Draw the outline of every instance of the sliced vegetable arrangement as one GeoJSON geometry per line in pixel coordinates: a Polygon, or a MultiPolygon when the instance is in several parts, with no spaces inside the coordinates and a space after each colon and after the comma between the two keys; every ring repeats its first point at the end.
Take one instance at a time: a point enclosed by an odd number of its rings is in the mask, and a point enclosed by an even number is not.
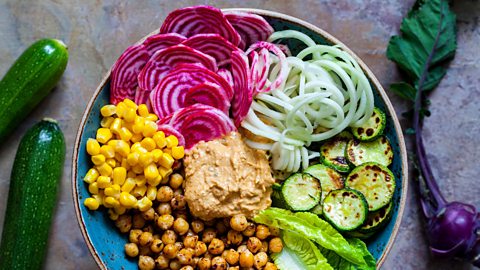
{"type": "Polygon", "coordinates": [[[236,269],[253,267],[257,269],[375,269],[375,261],[361,240],[369,238],[387,223],[392,214],[395,178],[388,168],[395,157],[389,139],[383,134],[386,124],[385,112],[374,106],[373,93],[369,82],[356,60],[338,46],[319,45],[310,37],[298,31],[288,30],[276,32],[263,17],[251,13],[222,11],[208,6],[197,6],[176,10],[168,15],[158,34],[149,37],[142,43],[128,47],[112,68],[110,87],[110,104],[101,108],[103,119],[95,137],[84,143],[93,164],[84,179],[92,196],[83,202],[90,211],[105,206],[120,231],[129,234],[129,242],[125,247],[126,255],[139,258],[139,269],[236,269]],[[294,56],[284,43],[285,39],[297,39],[306,47],[294,56]],[[219,211],[209,211],[213,201],[219,211]],[[281,177],[275,182],[270,172],[281,177]]]}

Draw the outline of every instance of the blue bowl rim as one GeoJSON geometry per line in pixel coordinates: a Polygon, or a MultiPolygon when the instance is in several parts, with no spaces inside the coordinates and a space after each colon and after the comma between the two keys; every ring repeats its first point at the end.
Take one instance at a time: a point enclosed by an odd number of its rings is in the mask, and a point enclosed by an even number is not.
{"type": "MultiPolygon", "coordinates": [[[[368,78],[375,86],[376,90],[387,108],[392,118],[396,134],[398,138],[400,151],[402,172],[402,192],[400,196],[400,203],[397,216],[396,221],[388,242],[380,258],[377,262],[377,270],[381,267],[392,247],[397,235],[403,216],[403,212],[405,207],[408,188],[408,168],[406,147],[401,127],[395,112],[394,108],[381,84],[368,67],[359,57],[344,44],[332,35],[324,30],[312,24],[292,16],[281,13],[268,10],[247,8],[227,8],[222,11],[240,11],[253,13],[262,16],[283,20],[311,30],[333,44],[339,45],[342,49],[350,54],[358,63],[368,78]]],[[[109,81],[111,73],[111,67],[103,78],[87,105],[79,125],[75,142],[72,164],[72,196],[74,203],[77,220],[83,236],[88,247],[98,266],[102,269],[108,269],[93,245],[89,235],[87,232],[85,222],[80,210],[80,201],[78,200],[77,179],[77,166],[80,143],[88,117],[90,114],[94,103],[107,82],[109,81]]],[[[134,44],[140,44],[147,38],[152,35],[157,34],[158,30],[150,33],[134,44]]]]}

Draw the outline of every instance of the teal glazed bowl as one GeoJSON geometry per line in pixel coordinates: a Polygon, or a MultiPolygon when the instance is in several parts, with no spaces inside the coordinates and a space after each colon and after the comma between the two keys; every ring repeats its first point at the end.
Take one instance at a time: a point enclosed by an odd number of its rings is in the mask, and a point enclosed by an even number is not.
{"type": "MultiPolygon", "coordinates": [[[[91,253],[101,269],[137,269],[137,259],[128,259],[124,252],[124,245],[128,240],[128,235],[120,233],[109,218],[105,211],[89,211],[83,204],[83,200],[89,196],[87,184],[82,180],[91,165],[86,149],[86,142],[88,138],[95,137],[96,130],[100,125],[100,108],[109,103],[110,72],[108,72],[94,94],[87,106],[79,127],[74,149],[72,173],[72,182],[74,203],[79,224],[83,235],[91,253]]],[[[407,193],[407,159],[404,140],[400,126],[394,110],[383,88],[367,66],[349,49],[330,34],[311,24],[290,16],[270,11],[253,9],[229,9],[231,10],[251,12],[263,16],[272,25],[275,30],[282,30],[291,29],[300,31],[308,35],[320,44],[339,45],[356,59],[368,78],[374,91],[376,105],[385,111],[387,116],[387,125],[385,132],[391,143],[394,150],[394,159],[391,167],[397,182],[394,198],[394,212],[391,220],[385,228],[367,241],[368,248],[373,255],[377,262],[377,267],[381,266],[393,244],[400,225],[407,193]]],[[[289,46],[294,54],[302,49],[301,44],[290,40],[289,46]]],[[[143,42],[146,37],[138,42],[143,42]]],[[[147,36],[157,33],[153,32],[147,36]]]]}

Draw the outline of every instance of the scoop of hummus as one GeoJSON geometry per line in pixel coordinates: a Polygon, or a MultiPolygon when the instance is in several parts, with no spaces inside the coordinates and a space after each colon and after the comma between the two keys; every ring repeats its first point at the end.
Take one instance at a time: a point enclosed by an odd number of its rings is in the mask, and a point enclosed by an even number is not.
{"type": "Polygon", "coordinates": [[[271,187],[275,181],[272,176],[268,160],[264,151],[249,148],[243,141],[239,133],[233,132],[224,137],[207,142],[200,142],[187,152],[184,159],[185,175],[185,197],[192,215],[205,220],[232,216],[236,214],[242,214],[252,218],[258,211],[268,208],[271,204],[270,196],[272,191],[271,187]]]}

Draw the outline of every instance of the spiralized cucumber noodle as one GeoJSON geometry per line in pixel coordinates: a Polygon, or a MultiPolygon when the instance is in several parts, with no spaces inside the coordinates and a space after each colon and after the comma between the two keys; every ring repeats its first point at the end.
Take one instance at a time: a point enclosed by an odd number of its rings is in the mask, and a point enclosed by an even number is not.
{"type": "Polygon", "coordinates": [[[269,38],[269,43],[282,39],[296,39],[304,43],[308,47],[294,56],[287,56],[270,53],[269,57],[258,57],[255,62],[258,67],[267,71],[265,87],[275,84],[269,91],[258,90],[247,116],[241,125],[256,136],[267,138],[268,142],[247,138],[246,143],[253,148],[270,151],[271,155],[272,168],[279,171],[294,172],[301,168],[305,169],[309,166],[310,160],[319,156],[317,148],[313,151],[308,149],[312,142],[317,142],[329,139],[342,131],[349,126],[354,127],[362,125],[372,116],[374,105],[373,93],[367,78],[358,64],[352,57],[338,46],[319,45],[306,35],[300,32],[292,30],[274,32],[269,38]],[[279,77],[283,80],[278,88],[279,77]],[[287,66],[287,74],[284,69],[287,66]]]}

